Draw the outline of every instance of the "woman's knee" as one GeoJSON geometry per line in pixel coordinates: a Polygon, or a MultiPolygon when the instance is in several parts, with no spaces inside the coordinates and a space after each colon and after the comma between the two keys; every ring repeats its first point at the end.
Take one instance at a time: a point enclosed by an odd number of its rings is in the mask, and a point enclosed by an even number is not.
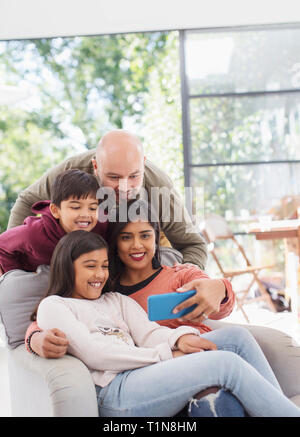
{"type": "Polygon", "coordinates": [[[206,353],[211,354],[211,365],[209,368],[208,373],[213,374],[218,377],[217,378],[215,385],[226,388],[230,390],[234,384],[234,382],[239,374],[240,375],[244,368],[245,362],[238,354],[232,351],[228,350],[217,350],[219,351],[205,352],[206,353]]]}
{"type": "Polygon", "coordinates": [[[221,329],[228,332],[227,333],[228,339],[232,340],[235,344],[240,343],[244,344],[245,343],[251,342],[255,342],[255,339],[251,332],[245,327],[239,326],[228,326],[221,329]]]}

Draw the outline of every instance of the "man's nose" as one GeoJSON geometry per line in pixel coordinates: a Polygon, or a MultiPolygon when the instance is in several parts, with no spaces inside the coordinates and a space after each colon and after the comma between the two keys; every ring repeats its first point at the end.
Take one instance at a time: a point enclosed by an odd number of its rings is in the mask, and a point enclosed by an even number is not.
{"type": "Polygon", "coordinates": [[[124,179],[119,179],[119,191],[123,192],[127,192],[128,188],[128,179],[126,178],[122,178],[124,179]]]}

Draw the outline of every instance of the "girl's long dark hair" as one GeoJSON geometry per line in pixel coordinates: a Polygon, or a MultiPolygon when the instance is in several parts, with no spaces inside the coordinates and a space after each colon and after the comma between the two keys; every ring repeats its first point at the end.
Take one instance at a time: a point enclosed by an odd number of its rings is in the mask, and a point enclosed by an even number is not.
{"type": "MultiPolygon", "coordinates": [[[[109,262],[109,273],[110,281],[109,285],[113,290],[117,280],[122,273],[125,267],[118,255],[118,249],[117,245],[118,241],[118,237],[120,233],[125,227],[129,223],[139,220],[147,221],[155,231],[155,242],[156,248],[153,263],[157,269],[160,264],[160,253],[159,249],[160,235],[160,227],[158,218],[155,212],[150,207],[147,201],[139,199],[138,200],[126,201],[124,205],[121,204],[109,213],[109,222],[107,232],[107,240],[109,244],[108,256],[109,262]],[[136,215],[131,212],[136,211],[136,215]]],[[[103,289],[108,292],[108,283],[103,289]]]]}
{"type": "MultiPolygon", "coordinates": [[[[74,261],[82,255],[89,252],[103,248],[107,249],[107,244],[103,238],[99,235],[94,233],[81,230],[77,230],[69,233],[62,237],[56,246],[51,259],[50,272],[49,286],[45,297],[52,295],[58,295],[64,297],[71,297],[74,288],[75,280],[74,261]]],[[[36,320],[37,307],[31,317],[31,320],[36,320]]]]}

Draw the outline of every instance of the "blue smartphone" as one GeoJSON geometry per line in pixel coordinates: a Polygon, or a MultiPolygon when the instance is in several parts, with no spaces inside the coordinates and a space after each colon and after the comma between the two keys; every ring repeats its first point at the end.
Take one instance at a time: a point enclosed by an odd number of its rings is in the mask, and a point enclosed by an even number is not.
{"type": "Polygon", "coordinates": [[[172,313],[173,309],[182,302],[196,294],[196,290],[190,290],[185,292],[175,292],[163,294],[149,296],[147,300],[148,317],[150,321],[164,320],[169,319],[173,319],[178,318],[187,314],[193,310],[198,305],[194,304],[189,307],[182,310],[175,314],[172,313]]]}

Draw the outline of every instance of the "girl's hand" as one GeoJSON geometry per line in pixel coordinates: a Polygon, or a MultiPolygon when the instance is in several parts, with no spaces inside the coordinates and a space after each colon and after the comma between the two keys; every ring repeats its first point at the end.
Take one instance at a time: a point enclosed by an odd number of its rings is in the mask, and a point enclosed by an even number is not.
{"type": "Polygon", "coordinates": [[[201,352],[207,350],[217,350],[217,346],[212,342],[195,334],[186,334],[182,336],[177,340],[177,346],[179,350],[185,354],[188,354],[197,352],[201,352]]]}
{"type": "Polygon", "coordinates": [[[180,356],[184,356],[186,354],[184,353],[179,350],[174,350],[176,351],[172,351],[173,358],[180,357],[180,356]]]}
{"type": "Polygon", "coordinates": [[[194,289],[196,290],[196,294],[183,302],[176,307],[172,312],[176,313],[195,304],[198,306],[191,312],[180,318],[179,320],[183,321],[187,320],[195,322],[202,322],[209,317],[210,314],[219,312],[221,303],[226,296],[226,288],[222,280],[218,279],[196,279],[177,289],[176,292],[182,292],[194,289]]]}

